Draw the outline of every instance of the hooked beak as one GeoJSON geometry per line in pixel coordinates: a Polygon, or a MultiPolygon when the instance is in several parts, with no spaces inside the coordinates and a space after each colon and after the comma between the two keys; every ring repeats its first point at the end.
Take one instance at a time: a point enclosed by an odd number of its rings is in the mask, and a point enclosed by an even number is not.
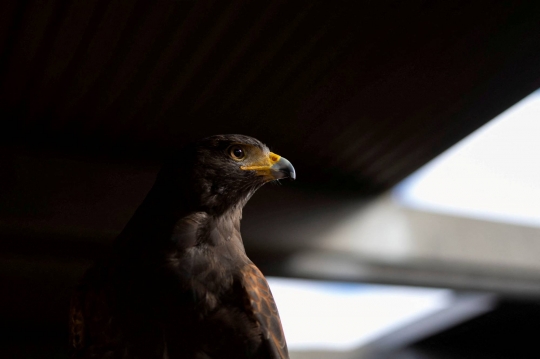
{"type": "Polygon", "coordinates": [[[291,163],[286,159],[274,153],[270,152],[266,158],[262,159],[260,163],[253,163],[253,165],[247,166],[241,166],[241,170],[251,170],[256,171],[259,175],[263,175],[270,180],[274,180],[286,178],[290,178],[292,180],[296,180],[296,175],[295,170],[291,163]]]}
{"type": "Polygon", "coordinates": [[[270,172],[275,179],[289,178],[292,180],[296,180],[296,175],[295,170],[291,163],[286,159],[284,157],[280,157],[278,161],[270,167],[270,172]]]}

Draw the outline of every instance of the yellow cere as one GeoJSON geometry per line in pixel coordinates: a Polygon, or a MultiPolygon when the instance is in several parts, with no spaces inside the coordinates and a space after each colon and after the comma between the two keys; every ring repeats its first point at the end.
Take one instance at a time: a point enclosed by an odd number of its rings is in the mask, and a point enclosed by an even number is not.
{"type": "Polygon", "coordinates": [[[269,170],[271,166],[277,162],[282,157],[278,155],[271,152],[270,152],[267,157],[264,157],[260,162],[256,162],[251,165],[247,166],[241,166],[240,168],[243,170],[269,170]]]}
{"type": "Polygon", "coordinates": [[[281,156],[278,155],[271,152],[270,152],[268,157],[271,162],[271,165],[276,164],[274,163],[278,162],[281,157],[281,156]]]}

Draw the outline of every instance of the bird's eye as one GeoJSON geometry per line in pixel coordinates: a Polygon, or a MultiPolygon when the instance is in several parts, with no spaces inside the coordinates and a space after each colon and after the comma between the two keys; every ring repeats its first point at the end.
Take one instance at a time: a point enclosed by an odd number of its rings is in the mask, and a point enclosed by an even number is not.
{"type": "Polygon", "coordinates": [[[244,150],[239,146],[232,146],[231,148],[230,146],[229,152],[230,156],[235,160],[240,160],[244,159],[246,155],[244,150]]]}

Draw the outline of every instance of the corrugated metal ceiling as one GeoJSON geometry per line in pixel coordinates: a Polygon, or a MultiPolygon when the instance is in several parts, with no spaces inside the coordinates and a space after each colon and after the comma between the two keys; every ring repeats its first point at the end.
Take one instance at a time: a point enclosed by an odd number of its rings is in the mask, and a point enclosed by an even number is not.
{"type": "Polygon", "coordinates": [[[8,122],[3,131],[4,144],[96,156],[158,161],[162,154],[205,135],[235,132],[256,136],[292,160],[304,182],[318,185],[347,184],[356,189],[376,193],[392,185],[540,84],[539,4],[535,2],[440,2],[426,1],[404,2],[307,1],[271,2],[243,1],[87,1],[81,2],[57,1],[5,1],[0,16],[1,79],[0,114],[8,122]]]}

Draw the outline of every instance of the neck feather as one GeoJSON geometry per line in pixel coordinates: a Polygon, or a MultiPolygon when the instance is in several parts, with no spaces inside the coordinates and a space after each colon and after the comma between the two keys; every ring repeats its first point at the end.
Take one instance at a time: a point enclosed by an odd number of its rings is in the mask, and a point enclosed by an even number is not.
{"type": "Polygon", "coordinates": [[[160,186],[156,183],[126,226],[117,240],[116,247],[125,247],[126,244],[145,247],[149,245],[166,246],[172,243],[181,248],[185,248],[195,245],[202,244],[217,246],[231,242],[235,242],[235,247],[240,247],[244,252],[240,231],[240,222],[242,215],[243,203],[235,205],[222,212],[210,213],[201,209],[196,202],[178,192],[167,190],[167,186],[160,186]]]}

